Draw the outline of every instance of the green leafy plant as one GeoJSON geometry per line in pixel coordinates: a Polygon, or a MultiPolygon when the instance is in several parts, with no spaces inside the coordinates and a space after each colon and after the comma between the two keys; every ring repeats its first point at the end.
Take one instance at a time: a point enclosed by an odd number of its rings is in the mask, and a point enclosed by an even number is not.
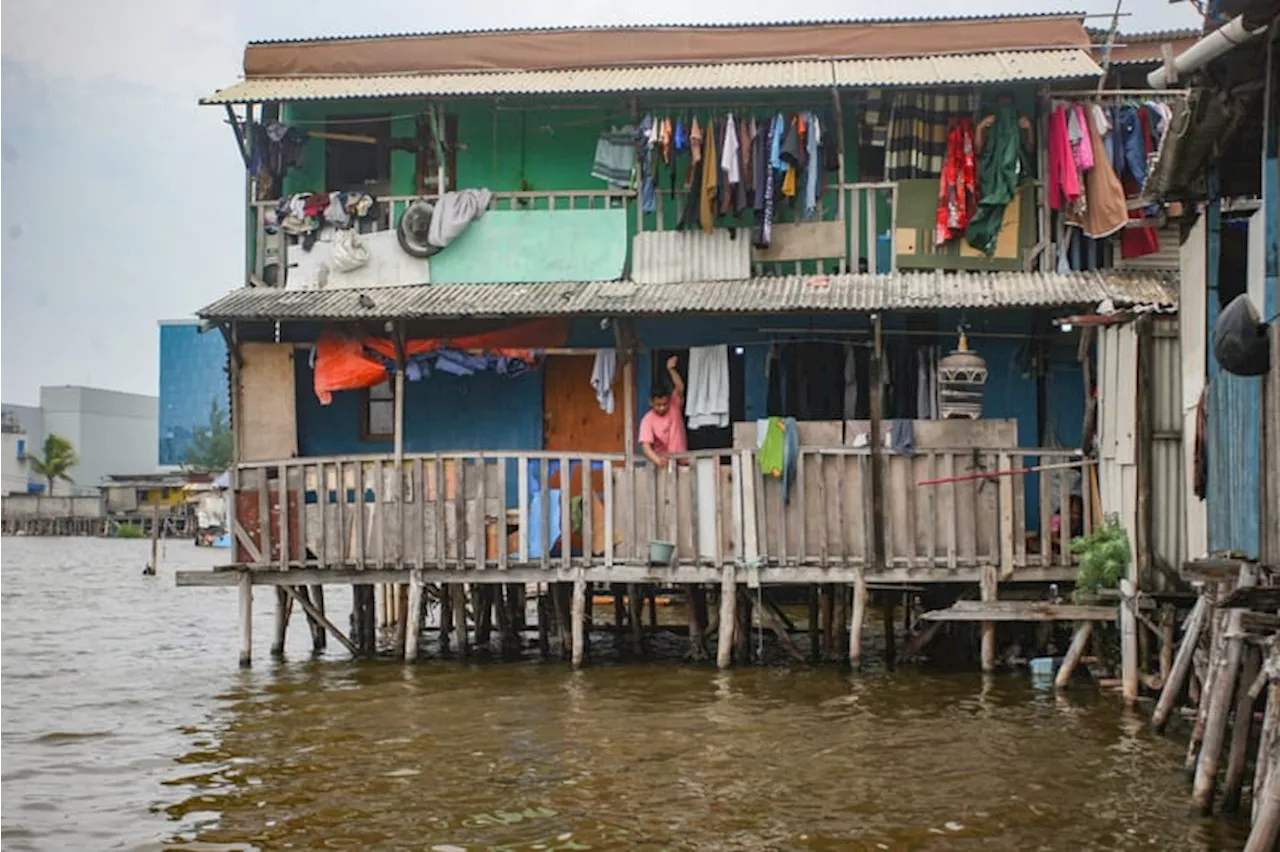
{"type": "Polygon", "coordinates": [[[1079,562],[1075,593],[1076,597],[1089,594],[1101,588],[1117,588],[1122,578],[1126,575],[1131,558],[1131,550],[1127,533],[1116,515],[1108,515],[1100,526],[1085,536],[1076,537],[1071,544],[1071,551],[1079,557],[1079,562]]]}
{"type": "Polygon", "coordinates": [[[141,525],[126,523],[121,523],[116,530],[116,537],[124,539],[139,539],[144,537],[144,531],[141,525]]]}

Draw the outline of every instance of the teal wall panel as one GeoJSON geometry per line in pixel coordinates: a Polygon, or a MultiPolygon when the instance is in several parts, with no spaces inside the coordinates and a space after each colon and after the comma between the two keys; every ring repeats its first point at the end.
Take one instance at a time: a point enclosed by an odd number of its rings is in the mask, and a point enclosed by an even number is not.
{"type": "Polygon", "coordinates": [[[430,260],[431,283],[563,282],[612,280],[622,277],[627,255],[627,215],[624,208],[592,210],[564,210],[490,211],[470,224],[456,240],[430,260]]]}

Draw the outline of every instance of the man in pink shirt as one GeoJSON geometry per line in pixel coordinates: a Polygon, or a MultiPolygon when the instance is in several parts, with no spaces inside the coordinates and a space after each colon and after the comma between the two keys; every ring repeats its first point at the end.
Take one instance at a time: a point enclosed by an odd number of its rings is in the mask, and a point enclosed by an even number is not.
{"type": "Polygon", "coordinates": [[[683,412],[683,402],[684,384],[677,370],[678,357],[672,355],[667,361],[666,365],[672,388],[669,392],[664,389],[655,389],[650,395],[650,409],[642,418],[639,431],[639,439],[646,458],[655,465],[665,465],[668,455],[687,453],[687,440],[683,412]]]}

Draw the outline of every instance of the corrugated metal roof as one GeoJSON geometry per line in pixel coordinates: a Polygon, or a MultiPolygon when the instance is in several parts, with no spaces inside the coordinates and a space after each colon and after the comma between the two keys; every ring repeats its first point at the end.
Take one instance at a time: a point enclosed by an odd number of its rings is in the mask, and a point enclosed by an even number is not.
{"type": "Polygon", "coordinates": [[[1085,50],[1069,49],[927,56],[890,59],[813,60],[685,65],[655,65],[632,67],[539,71],[429,73],[357,76],[253,77],[217,91],[201,103],[217,104],[403,97],[523,95],[649,91],[714,91],[781,89],[823,89],[831,87],[918,86],[1099,77],[1101,69],[1085,50]]]}
{"type": "Polygon", "coordinates": [[[1031,80],[1058,80],[1101,76],[1101,69],[1085,50],[1062,50],[1018,51],[895,58],[871,58],[851,60],[838,60],[833,63],[835,83],[838,87],[905,86],[923,86],[1031,80]]]}
{"type": "Polygon", "coordinates": [[[1176,287],[1169,276],[1151,273],[1109,271],[1084,273],[992,273],[970,274],[917,273],[766,277],[729,282],[688,282],[676,284],[640,284],[630,281],[551,284],[486,284],[424,285],[360,290],[292,291],[260,287],[237,290],[198,312],[200,317],[211,320],[339,320],[440,319],[571,316],[834,312],[855,313],[879,310],[911,311],[963,308],[1063,307],[1093,305],[1109,298],[1116,306],[1151,305],[1167,308],[1176,306],[1176,287]]]}
{"type": "Polygon", "coordinates": [[[544,71],[474,72],[329,77],[251,78],[226,88],[203,100],[202,104],[437,96],[472,96],[665,91],[772,89],[823,89],[832,86],[831,64],[824,61],[790,61],[678,66],[673,65],[544,71]]]}
{"type": "Polygon", "coordinates": [[[452,30],[436,30],[253,40],[247,45],[270,45],[344,41],[363,41],[390,38],[407,38],[435,36],[582,31],[609,31],[647,29],[690,29],[810,26],[817,24],[938,23],[983,20],[1003,20],[1057,18],[1084,18],[1086,13],[1078,11],[1024,11],[1017,13],[928,16],[824,18],[803,18],[782,20],[740,21],[675,23],[671,22],[544,26],[475,28],[452,30]]]}

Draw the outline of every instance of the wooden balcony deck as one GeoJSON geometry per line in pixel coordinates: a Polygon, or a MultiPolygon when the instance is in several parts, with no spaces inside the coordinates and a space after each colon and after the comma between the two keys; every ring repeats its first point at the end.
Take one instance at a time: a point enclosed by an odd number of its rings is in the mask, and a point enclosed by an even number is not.
{"type": "MultiPolygon", "coordinates": [[[[956,448],[922,450],[913,457],[883,452],[884,498],[877,518],[870,485],[871,452],[867,447],[804,447],[797,461],[789,500],[781,480],[760,472],[755,449],[694,452],[658,469],[644,461],[628,467],[622,455],[525,452],[406,454],[399,466],[392,454],[300,459],[240,465],[235,474],[233,561],[220,572],[179,572],[181,585],[235,585],[239,569],[248,569],[254,584],[445,582],[492,583],[536,582],[719,583],[727,566],[739,582],[768,584],[847,583],[857,580],[890,583],[974,583],[993,565],[1001,582],[1070,582],[1076,575],[1068,540],[1028,535],[1023,478],[1013,474],[928,486],[918,481],[1011,471],[1039,463],[1084,463],[1069,450],[956,448]],[[651,541],[675,543],[671,564],[650,564],[651,541]],[[876,523],[884,528],[885,559],[878,565],[871,546],[876,523]]],[[[1059,504],[1068,504],[1066,477],[1039,479],[1039,529],[1050,529],[1055,487],[1059,504]]],[[[1086,530],[1096,521],[1085,507],[1086,530]]]]}

